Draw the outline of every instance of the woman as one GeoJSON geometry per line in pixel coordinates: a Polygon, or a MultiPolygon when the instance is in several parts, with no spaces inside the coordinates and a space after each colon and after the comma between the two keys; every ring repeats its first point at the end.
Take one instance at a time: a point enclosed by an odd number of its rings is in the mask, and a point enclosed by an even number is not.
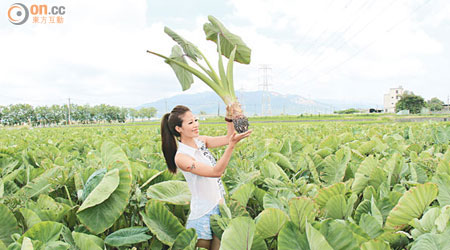
{"type": "Polygon", "coordinates": [[[212,234],[209,217],[213,214],[219,214],[219,204],[224,203],[224,189],[220,178],[224,172],[227,165],[230,159],[235,146],[240,140],[247,137],[251,134],[251,130],[241,134],[236,134],[231,118],[230,109],[227,107],[227,135],[215,137],[205,136],[199,136],[199,124],[198,120],[186,106],[178,105],[171,112],[164,115],[161,124],[162,148],[167,165],[170,172],[176,173],[179,168],[184,176],[191,192],[191,197],[190,212],[186,226],[186,228],[193,228],[197,231],[198,238],[197,247],[215,250],[220,248],[220,240],[212,234]],[[223,146],[228,145],[223,155],[217,162],[208,149],[223,146]],[[174,137],[178,137],[178,147],[176,141],[174,137]]]}

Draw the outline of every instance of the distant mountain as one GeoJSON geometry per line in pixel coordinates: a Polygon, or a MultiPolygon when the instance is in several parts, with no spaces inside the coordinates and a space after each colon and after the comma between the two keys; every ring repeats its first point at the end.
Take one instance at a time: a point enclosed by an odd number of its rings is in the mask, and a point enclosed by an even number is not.
{"type": "MultiPolygon", "coordinates": [[[[365,109],[377,107],[376,105],[329,100],[322,100],[318,101],[309,99],[296,95],[287,95],[269,91],[271,112],[272,115],[288,114],[292,115],[301,114],[329,114],[336,110],[340,110],[350,108],[365,109]]],[[[184,93],[168,98],[161,99],[154,102],[144,104],[137,107],[137,109],[144,107],[155,107],[157,110],[157,117],[161,117],[164,113],[169,112],[175,106],[179,104],[188,106],[194,113],[206,112],[207,114],[224,115],[225,109],[223,101],[212,91],[193,94],[184,93]]],[[[243,92],[237,91],[236,94],[242,105],[247,116],[262,115],[262,109],[263,91],[253,91],[243,92]]],[[[267,111],[264,113],[267,115],[267,111]]]]}

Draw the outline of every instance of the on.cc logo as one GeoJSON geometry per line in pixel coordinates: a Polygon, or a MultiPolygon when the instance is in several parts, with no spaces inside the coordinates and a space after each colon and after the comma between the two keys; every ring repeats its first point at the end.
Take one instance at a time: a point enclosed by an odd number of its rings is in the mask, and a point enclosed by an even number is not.
{"type": "Polygon", "coordinates": [[[11,23],[16,25],[20,25],[26,22],[29,16],[29,12],[28,8],[24,5],[20,3],[16,3],[12,5],[11,6],[8,11],[8,18],[11,23]]]}

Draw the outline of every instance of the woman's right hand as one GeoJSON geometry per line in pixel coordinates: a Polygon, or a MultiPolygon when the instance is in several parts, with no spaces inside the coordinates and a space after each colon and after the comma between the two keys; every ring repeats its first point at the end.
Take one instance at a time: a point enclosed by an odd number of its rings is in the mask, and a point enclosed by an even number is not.
{"type": "Polygon", "coordinates": [[[233,147],[241,140],[247,137],[249,137],[253,130],[249,130],[243,133],[239,134],[236,132],[234,132],[230,138],[228,146],[233,146],[233,147]]]}

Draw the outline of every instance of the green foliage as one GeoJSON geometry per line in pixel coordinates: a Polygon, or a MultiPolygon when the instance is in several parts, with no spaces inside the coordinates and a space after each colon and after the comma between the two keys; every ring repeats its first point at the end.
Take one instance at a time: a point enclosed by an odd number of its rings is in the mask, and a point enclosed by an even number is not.
{"type": "Polygon", "coordinates": [[[439,99],[435,97],[427,101],[427,107],[432,111],[439,111],[443,109],[444,102],[439,99]]]}
{"type": "MultiPolygon", "coordinates": [[[[424,123],[358,124],[327,123],[313,124],[274,124],[255,127],[252,136],[238,144],[222,179],[227,191],[226,204],[220,206],[221,215],[212,215],[211,222],[213,233],[222,238],[223,248],[237,249],[338,249],[446,249],[450,223],[449,193],[450,159],[450,127],[448,123],[424,123]]],[[[189,209],[189,191],[182,175],[169,174],[162,155],[157,128],[150,126],[125,127],[0,130],[0,248],[18,249],[29,247],[36,249],[100,249],[109,248],[164,249],[193,249],[197,240],[195,231],[184,227],[189,209]]],[[[211,125],[202,128],[207,135],[222,135],[225,131],[223,126],[211,125]]],[[[222,148],[212,150],[219,158],[222,148]]]]}
{"type": "Polygon", "coordinates": [[[425,100],[420,96],[416,95],[412,93],[406,93],[402,95],[400,100],[396,103],[396,112],[397,112],[401,110],[409,110],[411,114],[416,114],[420,113],[421,109],[426,106],[425,100]]]}

